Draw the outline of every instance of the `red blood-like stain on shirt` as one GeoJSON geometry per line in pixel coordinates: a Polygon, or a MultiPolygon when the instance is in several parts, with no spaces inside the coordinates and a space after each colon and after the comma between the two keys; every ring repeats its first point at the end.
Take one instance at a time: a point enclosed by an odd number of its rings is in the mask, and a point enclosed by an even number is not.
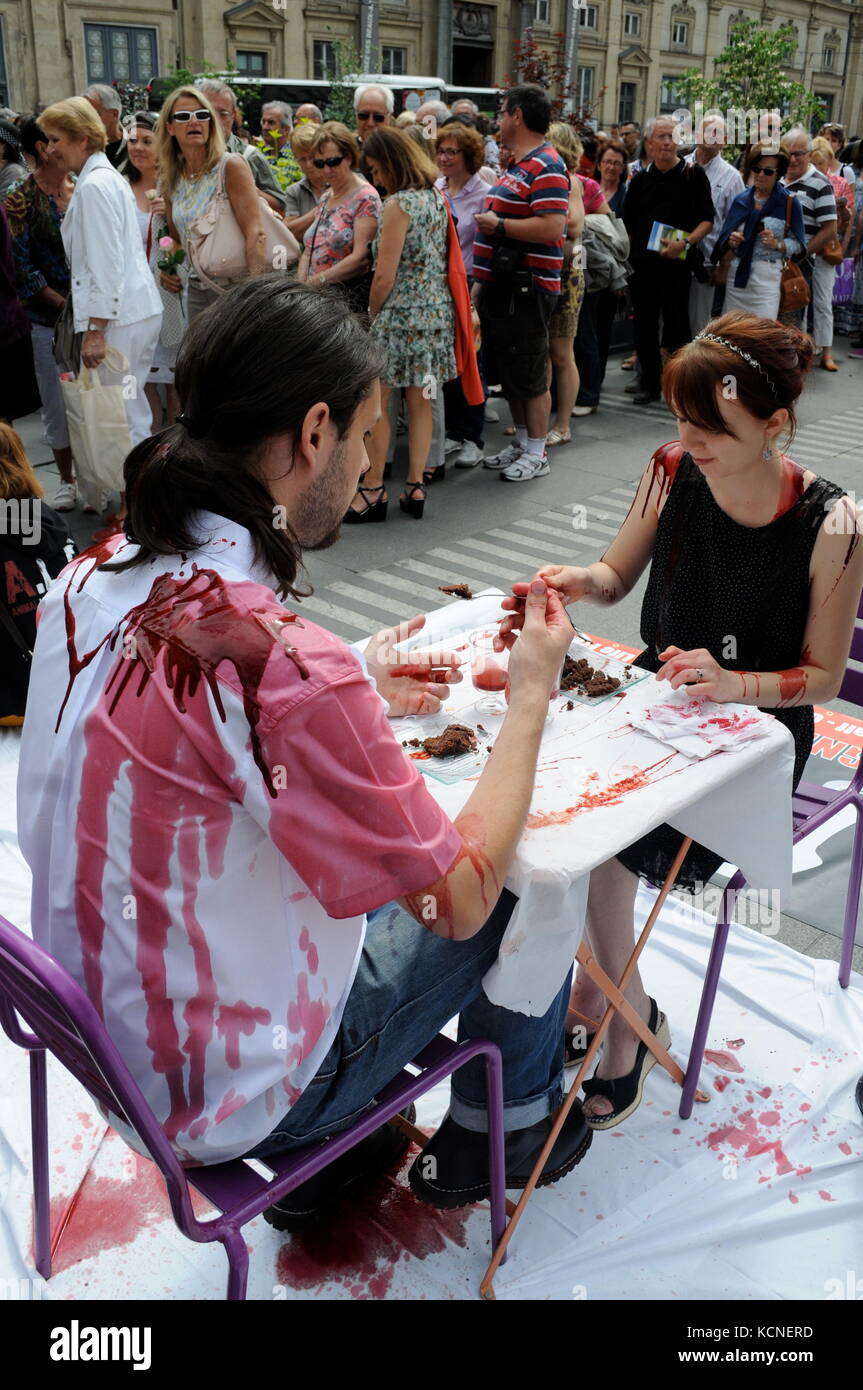
{"type": "Polygon", "coordinates": [[[682,445],[678,442],[672,442],[658,448],[651,461],[651,474],[641,512],[642,519],[645,515],[655,486],[657,488],[656,509],[660,511],[664,498],[669,494],[684,452],[682,445]]]}
{"type": "Polygon", "coordinates": [[[293,1236],[279,1251],[276,1267],[277,1282],[295,1290],[309,1290],[332,1284],[359,1300],[382,1299],[389,1293],[397,1265],[445,1252],[451,1242],[464,1249],[467,1239],[465,1228],[472,1208],[440,1212],[420,1202],[394,1176],[384,1176],[353,1196],[330,1225],[318,1231],[293,1236]]]}
{"type": "Polygon", "coordinates": [[[246,1104],[246,1097],[236,1092],[234,1088],[229,1088],[215,1114],[215,1123],[219,1124],[246,1104]]]}
{"type": "Polygon", "coordinates": [[[309,980],[307,972],[300,972],[297,977],[297,999],[290,1003],[287,1010],[287,1023],[290,1032],[296,1034],[303,1033],[302,1041],[299,1045],[299,1056],[295,1057],[296,1062],[301,1061],[310,1054],[317,1043],[331,1014],[331,1008],[325,1000],[311,1000],[309,992],[309,980]]]}
{"type": "MultiPolygon", "coordinates": [[[[573,806],[557,812],[536,812],[528,815],[526,825],[529,830],[568,824],[578,815],[585,811],[620,803],[626,794],[664,779],[660,777],[651,777],[651,773],[669,763],[678,754],[672,753],[646,768],[637,771],[597,791],[584,792],[573,806]]],[[[676,775],[668,772],[665,776],[676,775]]]]}
{"type": "Polygon", "coordinates": [[[704,1057],[707,1062],[719,1067],[725,1071],[735,1073],[743,1073],[744,1069],[736,1057],[727,1052],[707,1049],[704,1053],[704,1057]]]}
{"type": "Polygon", "coordinates": [[[316,974],[319,966],[319,958],[317,949],[315,945],[311,940],[308,928],[304,927],[301,932],[299,940],[299,944],[302,951],[306,954],[309,971],[312,975],[316,974]]]}
{"type": "Polygon", "coordinates": [[[790,510],[801,498],[805,490],[805,470],[789,458],[783,455],[782,460],[783,469],[777,509],[771,521],[776,520],[790,510]]]}
{"type": "Polygon", "coordinates": [[[242,1000],[233,1005],[222,1004],[219,1008],[219,1014],[216,1026],[219,1034],[225,1040],[226,1062],[233,1069],[238,1069],[240,1065],[240,1035],[251,1036],[257,1026],[265,1026],[271,1022],[271,1013],[263,1008],[250,1006],[242,1000]]]}
{"type": "Polygon", "coordinates": [[[777,707],[783,707],[801,701],[806,689],[809,673],[800,667],[796,667],[777,672],[780,698],[777,707]]]}
{"type": "Polygon", "coordinates": [[[742,1151],[742,1157],[751,1158],[770,1152],[773,1156],[776,1164],[776,1176],[782,1176],[795,1170],[788,1159],[779,1140],[768,1140],[759,1131],[756,1119],[752,1111],[747,1111],[739,1115],[737,1123],[723,1126],[711,1132],[706,1139],[709,1147],[715,1151],[731,1148],[742,1151]]]}

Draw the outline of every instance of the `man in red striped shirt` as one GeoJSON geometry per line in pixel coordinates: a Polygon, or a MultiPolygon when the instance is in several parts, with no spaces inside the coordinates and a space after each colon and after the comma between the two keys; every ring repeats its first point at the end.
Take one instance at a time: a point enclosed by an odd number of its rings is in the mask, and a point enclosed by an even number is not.
{"type": "Polygon", "coordinates": [[[472,294],[478,307],[482,330],[486,379],[500,382],[516,428],[515,442],[483,462],[507,481],[526,481],[549,473],[545,447],[550,407],[548,384],[548,322],[559,294],[570,180],[558,153],[545,139],[552,116],[548,97],[541,87],[526,83],[504,93],[500,121],[501,142],[513,152],[515,158],[490,190],[484,211],[476,215],[472,294]]]}

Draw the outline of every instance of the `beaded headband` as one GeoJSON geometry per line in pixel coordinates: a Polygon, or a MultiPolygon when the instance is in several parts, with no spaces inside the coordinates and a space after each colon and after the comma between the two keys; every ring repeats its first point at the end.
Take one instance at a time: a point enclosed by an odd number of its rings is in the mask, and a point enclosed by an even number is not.
{"type": "Polygon", "coordinates": [[[713,342],[723,346],[737,355],[760,373],[764,378],[774,396],[778,399],[778,393],[772,380],[761,364],[751,355],[726,339],[707,332],[703,331],[697,334],[695,340],[703,340],[713,342]]]}

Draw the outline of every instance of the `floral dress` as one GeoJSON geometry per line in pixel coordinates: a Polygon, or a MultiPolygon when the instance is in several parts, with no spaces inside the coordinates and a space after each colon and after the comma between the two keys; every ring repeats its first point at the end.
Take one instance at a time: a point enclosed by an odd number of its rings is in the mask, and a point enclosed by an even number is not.
{"type": "Polygon", "coordinates": [[[309,253],[309,278],[326,271],[351,254],[354,248],[354,223],[358,217],[371,217],[380,222],[381,200],[377,188],[363,180],[348,196],[331,208],[331,195],[328,190],[321,198],[317,215],[304,234],[304,244],[309,253]]]}
{"type": "MultiPolygon", "coordinates": [[[[454,348],[454,311],[447,278],[447,213],[445,201],[439,190],[404,190],[391,195],[411,218],[393,288],[371,326],[371,333],[384,347],[387,358],[382,380],[391,387],[441,385],[457,375],[454,348]]],[[[378,253],[379,236],[374,243],[375,258],[378,253]]]]}

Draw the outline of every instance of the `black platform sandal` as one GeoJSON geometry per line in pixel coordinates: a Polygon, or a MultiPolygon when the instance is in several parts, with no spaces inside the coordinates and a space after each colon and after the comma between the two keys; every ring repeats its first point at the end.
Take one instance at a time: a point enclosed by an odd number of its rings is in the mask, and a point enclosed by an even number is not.
{"type": "Polygon", "coordinates": [[[388,500],[380,496],[384,491],[384,485],[371,488],[358,487],[357,491],[365,503],[365,508],[361,512],[349,507],[343,519],[343,524],[360,524],[385,521],[387,516],[388,500]],[[378,500],[373,502],[369,498],[378,493],[378,500]]]}
{"type": "Polygon", "coordinates": [[[426,491],[424,483],[417,482],[413,483],[406,483],[405,490],[408,496],[400,496],[399,503],[401,510],[416,519],[421,519],[425,505],[426,491]]]}
{"type": "Polygon", "coordinates": [[[441,464],[433,467],[426,467],[423,472],[423,484],[427,486],[434,483],[443,481],[446,473],[446,464],[441,464]]]}
{"type": "MultiPolygon", "coordinates": [[[[611,1129],[619,1124],[638,1108],[641,1102],[645,1080],[657,1060],[644,1042],[640,1041],[634,1066],[630,1073],[623,1077],[605,1079],[594,1076],[582,1084],[582,1092],[586,1100],[598,1095],[611,1102],[612,1110],[610,1114],[591,1116],[585,1112],[585,1121],[592,1129],[599,1130],[611,1129]]],[[[671,1038],[666,1016],[659,1011],[655,1000],[650,999],[651,1008],[648,1027],[666,1049],[670,1046],[671,1038]]]]}

